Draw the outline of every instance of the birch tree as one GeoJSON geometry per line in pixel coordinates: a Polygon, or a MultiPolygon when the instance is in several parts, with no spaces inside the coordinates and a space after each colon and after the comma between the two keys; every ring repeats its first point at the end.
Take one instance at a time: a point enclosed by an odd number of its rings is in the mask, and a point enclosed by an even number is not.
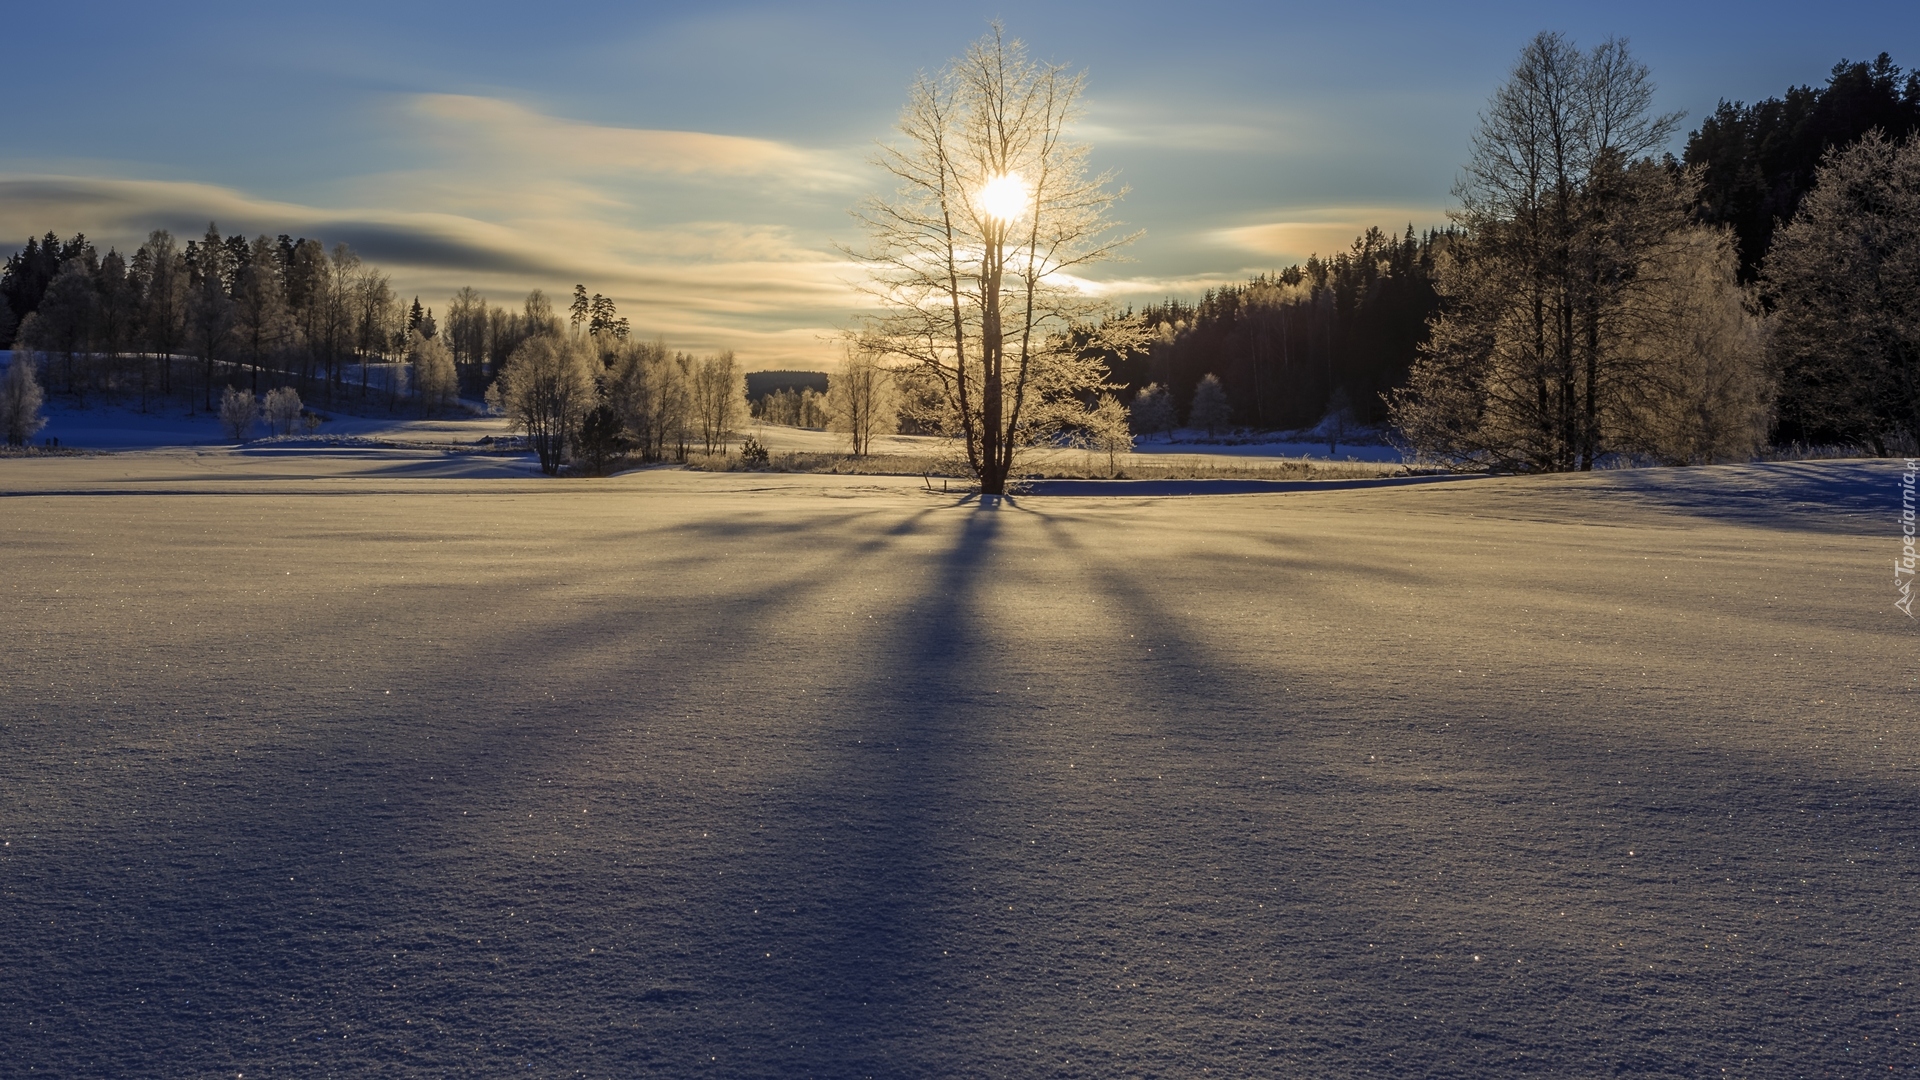
{"type": "Polygon", "coordinates": [[[562,332],[547,332],[530,337],[517,348],[488,394],[488,402],[511,417],[521,427],[537,455],[543,472],[557,474],[584,416],[596,406],[595,363],[582,346],[562,332]]]}
{"type": "Polygon", "coordinates": [[[170,394],[173,355],[183,340],[188,281],[188,275],[183,258],[172,235],[167,230],[153,230],[139,252],[145,271],[141,320],[145,344],[159,356],[162,394],[170,394]]]}
{"type": "Polygon", "coordinates": [[[743,375],[731,350],[700,358],[694,370],[691,385],[691,403],[705,453],[713,453],[717,450],[724,454],[734,426],[746,413],[743,375]]]}
{"type": "Polygon", "coordinates": [[[407,360],[412,372],[413,385],[428,415],[435,415],[456,405],[458,400],[458,375],[453,355],[439,337],[427,338],[417,330],[410,332],[407,360]]]}
{"type": "Polygon", "coordinates": [[[1006,39],[998,24],[936,76],[917,78],[899,122],[900,142],[882,149],[875,161],[897,185],[892,195],[870,198],[855,212],[869,233],[866,249],[848,252],[869,267],[871,293],[883,311],[865,326],[866,347],[924,371],[941,391],[949,430],[962,438],[967,459],[983,494],[1003,494],[1019,451],[1079,421],[1087,395],[1105,386],[1106,369],[1097,356],[1074,341],[1073,330],[1091,324],[1101,307],[1073,278],[1133,238],[1114,235],[1108,214],[1125,190],[1113,190],[1111,174],[1087,175],[1088,146],[1067,140],[1066,129],[1079,112],[1086,74],[1030,60],[1021,41],[1006,39]]]}
{"type": "MultiPolygon", "coordinates": [[[[874,353],[855,345],[847,350],[842,371],[829,375],[827,405],[833,429],[849,435],[851,454],[862,457],[870,452],[872,439],[878,433],[893,430],[893,411],[886,370],[874,353]]],[[[805,395],[799,395],[799,403],[807,404],[805,395]]]]}
{"type": "Polygon", "coordinates": [[[291,329],[276,253],[266,235],[260,235],[251,245],[248,261],[237,270],[237,280],[233,283],[234,307],[234,335],[245,352],[252,369],[252,390],[258,393],[261,374],[267,359],[277,351],[291,329]]]}
{"type": "Polygon", "coordinates": [[[1616,39],[1583,53],[1559,34],[1544,33],[1533,39],[1483,115],[1464,176],[1455,189],[1462,205],[1454,216],[1465,232],[1442,259],[1440,290],[1446,303],[1407,387],[1393,395],[1394,422],[1417,449],[1438,458],[1531,471],[1589,470],[1603,453],[1622,448],[1610,423],[1637,376],[1621,322],[1643,280],[1686,223],[1686,183],[1647,158],[1671,136],[1680,116],[1651,114],[1653,87],[1648,70],[1616,39]]]}

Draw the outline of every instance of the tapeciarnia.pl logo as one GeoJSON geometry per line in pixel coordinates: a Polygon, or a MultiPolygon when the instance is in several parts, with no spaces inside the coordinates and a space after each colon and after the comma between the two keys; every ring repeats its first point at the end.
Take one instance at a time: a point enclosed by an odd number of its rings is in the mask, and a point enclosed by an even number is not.
{"type": "Polygon", "coordinates": [[[1907,458],[1901,480],[1901,513],[1900,517],[1902,540],[1901,556],[1895,562],[1895,582],[1898,595],[1895,606],[1911,618],[1915,617],[1912,608],[1913,598],[1913,580],[1916,573],[1916,474],[1920,472],[1920,459],[1907,458]]]}

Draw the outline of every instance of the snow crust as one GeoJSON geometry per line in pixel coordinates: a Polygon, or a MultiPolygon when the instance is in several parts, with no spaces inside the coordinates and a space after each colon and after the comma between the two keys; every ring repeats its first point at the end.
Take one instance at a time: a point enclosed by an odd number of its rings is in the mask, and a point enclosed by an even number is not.
{"type": "Polygon", "coordinates": [[[646,471],[599,481],[534,479],[508,460],[390,451],[180,451],[0,461],[0,1001],[11,1075],[1160,1076],[1867,1074],[1915,1060],[1917,627],[1891,608],[1898,468],[1862,461],[1220,497],[959,499],[872,477],[646,471]]]}

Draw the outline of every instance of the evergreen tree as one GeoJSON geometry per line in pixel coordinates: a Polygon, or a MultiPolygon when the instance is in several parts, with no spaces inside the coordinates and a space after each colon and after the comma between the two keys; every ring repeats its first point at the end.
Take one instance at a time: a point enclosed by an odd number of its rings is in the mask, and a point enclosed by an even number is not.
{"type": "Polygon", "coordinates": [[[1834,66],[1824,87],[1792,86],[1781,96],[1750,104],[1723,101],[1690,137],[1684,152],[1685,164],[1699,168],[1703,183],[1699,213],[1705,223],[1731,225],[1738,238],[1741,280],[1754,280],[1778,226],[1794,217],[1828,151],[1849,146],[1873,129],[1894,140],[1920,129],[1920,71],[1906,74],[1883,52],[1872,63],[1843,60],[1834,66]]]}
{"type": "Polygon", "coordinates": [[[1156,383],[1150,383],[1136,394],[1129,408],[1130,426],[1135,433],[1141,435],[1165,434],[1170,438],[1172,430],[1177,426],[1177,419],[1171,397],[1164,387],[1156,383]]]}
{"type": "Polygon", "coordinates": [[[1780,429],[1790,438],[1865,444],[1885,456],[1892,438],[1920,441],[1920,135],[1896,144],[1875,131],[1827,159],[1793,221],[1780,231],[1765,264],[1767,286],[1777,298],[1772,349],[1781,378],[1780,429]]]}

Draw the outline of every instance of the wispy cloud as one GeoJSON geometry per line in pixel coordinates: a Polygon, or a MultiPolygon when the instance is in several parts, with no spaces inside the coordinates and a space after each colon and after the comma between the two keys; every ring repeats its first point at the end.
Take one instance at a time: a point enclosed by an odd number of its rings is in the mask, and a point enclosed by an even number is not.
{"type": "Polygon", "coordinates": [[[833,188],[857,187],[861,179],[840,156],[772,140],[690,131],[644,129],[586,123],[547,115],[508,100],[468,95],[426,94],[406,98],[401,109],[446,156],[519,172],[515,165],[563,175],[649,174],[698,175],[763,178],[783,184],[833,188]]]}
{"type": "MultiPolygon", "coordinates": [[[[130,177],[0,174],[0,238],[17,240],[50,228],[130,249],[156,226],[191,239],[212,219],[227,233],[287,233],[346,243],[391,274],[396,288],[433,306],[462,285],[474,285],[497,302],[517,303],[530,286],[564,293],[576,282],[613,297],[638,329],[686,349],[734,348],[750,366],[788,367],[832,363],[835,331],[871,302],[853,284],[861,271],[837,252],[832,241],[853,239],[844,210],[873,178],[862,164],[866,147],[810,148],[770,139],[604,125],[549,115],[514,101],[469,95],[427,94],[393,98],[377,115],[410,159],[403,168],[339,177],[302,202],[265,198],[227,186],[130,177]]],[[[1208,258],[1191,274],[1120,275],[1081,283],[1088,293],[1122,303],[1183,296],[1246,279],[1249,256],[1277,264],[1344,249],[1369,224],[1391,229],[1443,221],[1438,209],[1403,206],[1344,206],[1280,211],[1190,238],[1226,258],[1208,258]]],[[[1248,117],[1226,116],[1207,126],[1173,125],[1149,109],[1137,117],[1113,114],[1132,136],[1162,145],[1229,145],[1272,135],[1248,117]]]]}
{"type": "Polygon", "coordinates": [[[1417,231],[1446,224],[1446,210],[1431,206],[1334,206],[1330,207],[1297,208],[1276,212],[1273,219],[1211,231],[1206,238],[1213,244],[1290,262],[1299,261],[1312,255],[1329,256],[1345,250],[1369,227],[1376,227],[1397,236],[1410,223],[1417,231]]]}
{"type": "Polygon", "coordinates": [[[834,355],[833,332],[865,301],[845,283],[855,272],[833,248],[829,232],[860,182],[855,156],[738,136],[614,127],[549,116],[510,101],[436,93],[402,98],[386,115],[418,159],[408,170],[350,177],[330,186],[329,206],[260,198],[232,188],[200,183],[61,175],[0,175],[0,237],[17,238],[48,229],[86,232],[100,243],[132,248],[153,228],[168,228],[183,239],[197,236],[211,219],[226,233],[287,233],[346,243],[391,274],[396,288],[431,303],[462,285],[475,285],[500,302],[516,303],[529,286],[562,292],[577,281],[613,297],[643,333],[662,335],[678,348],[734,348],[748,364],[818,363],[834,355]]]}

